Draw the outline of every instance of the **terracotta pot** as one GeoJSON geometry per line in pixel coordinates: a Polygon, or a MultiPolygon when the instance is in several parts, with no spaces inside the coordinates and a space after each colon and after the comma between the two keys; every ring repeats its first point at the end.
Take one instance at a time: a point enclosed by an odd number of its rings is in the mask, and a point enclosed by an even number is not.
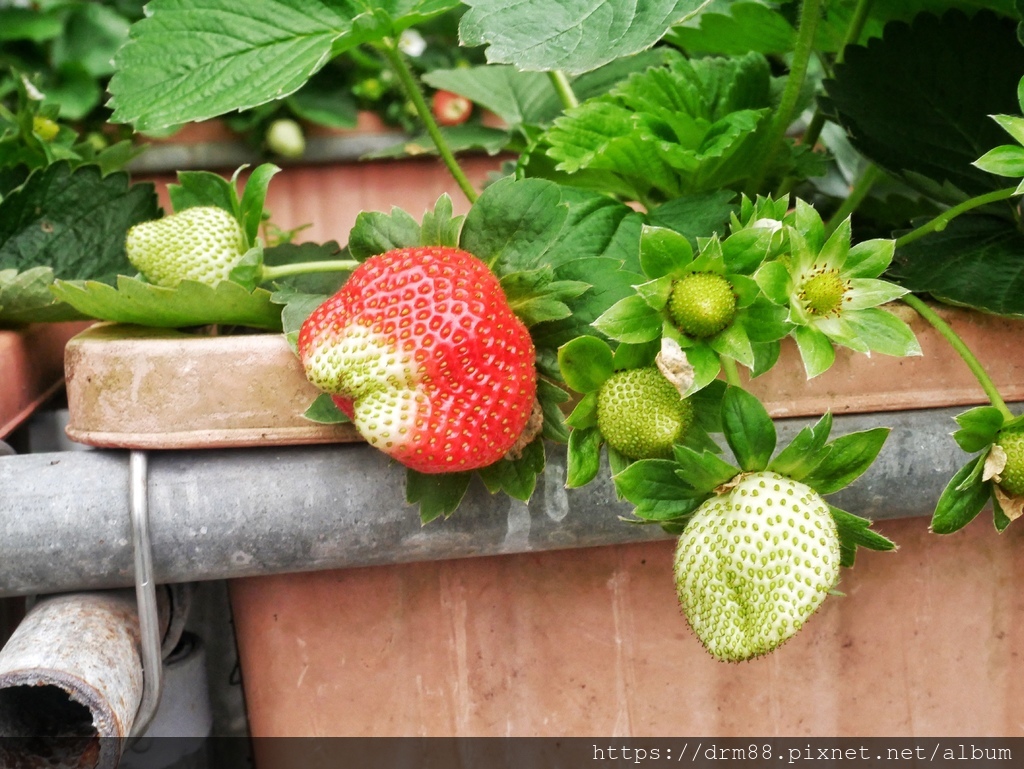
{"type": "Polygon", "coordinates": [[[322,425],[302,416],[319,393],[306,379],[298,360],[281,334],[204,336],[115,324],[100,324],[69,341],[65,361],[70,422],[66,431],[70,439],[98,447],[156,449],[217,448],[259,445],[287,445],[360,441],[352,425],[322,425]]]}
{"type": "Polygon", "coordinates": [[[21,330],[0,330],[0,439],[5,438],[17,427],[42,403],[58,391],[63,382],[63,353],[65,343],[73,336],[87,327],[89,323],[67,323],[34,325],[21,330]]]}

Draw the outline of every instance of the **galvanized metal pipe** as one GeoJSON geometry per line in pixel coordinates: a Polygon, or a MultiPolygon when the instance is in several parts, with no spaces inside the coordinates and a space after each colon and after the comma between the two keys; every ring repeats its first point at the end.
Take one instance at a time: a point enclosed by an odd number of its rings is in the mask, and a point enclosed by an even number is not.
{"type": "MultiPolygon", "coordinates": [[[[617,500],[607,477],[576,491],[563,488],[565,452],[551,447],[548,469],[529,505],[488,494],[481,484],[472,486],[456,516],[421,527],[416,511],[404,501],[404,471],[379,452],[362,445],[151,453],[149,463],[149,499],[155,580],[163,583],[600,545],[665,538],[659,527],[627,525],[619,519],[630,513],[630,506],[617,500]]],[[[0,596],[132,585],[133,566],[128,504],[128,452],[90,451],[0,458],[0,596]]],[[[958,408],[836,417],[834,435],[885,424],[895,428],[877,462],[856,484],[830,498],[840,507],[877,519],[928,515],[949,478],[966,458],[949,437],[958,408]]],[[[779,422],[780,442],[793,435],[807,420],[785,420],[779,422]]]]}

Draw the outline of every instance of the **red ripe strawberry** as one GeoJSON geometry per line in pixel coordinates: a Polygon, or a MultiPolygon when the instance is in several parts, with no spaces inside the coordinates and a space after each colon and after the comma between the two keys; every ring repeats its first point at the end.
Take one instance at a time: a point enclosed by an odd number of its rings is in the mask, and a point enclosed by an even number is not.
{"type": "Polygon", "coordinates": [[[432,246],[398,249],[367,259],[351,275],[341,290],[311,314],[301,328],[297,347],[309,381],[333,397],[367,441],[407,466],[422,473],[458,472],[487,466],[502,458],[517,441],[529,419],[536,395],[535,351],[526,326],[511,309],[496,276],[479,259],[457,248],[432,246]]]}
{"type": "Polygon", "coordinates": [[[432,97],[432,109],[434,116],[438,123],[444,126],[453,126],[461,124],[468,120],[472,111],[473,103],[465,97],[446,90],[437,90],[432,97]]]}

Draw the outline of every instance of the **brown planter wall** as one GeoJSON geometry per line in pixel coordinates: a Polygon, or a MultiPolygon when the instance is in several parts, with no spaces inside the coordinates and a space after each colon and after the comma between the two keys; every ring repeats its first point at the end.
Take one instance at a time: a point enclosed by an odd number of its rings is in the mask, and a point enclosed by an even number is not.
{"type": "Polygon", "coordinates": [[[1000,537],[982,520],[951,538],[930,535],[924,518],[882,522],[877,527],[902,545],[896,554],[863,553],[839,585],[847,597],[830,597],[802,633],[769,657],[737,665],[717,662],[703,650],[677,609],[671,578],[672,543],[666,542],[239,580],[231,586],[251,728],[255,735],[560,736],[1001,736],[1022,734],[1017,706],[1024,694],[1022,594],[1024,532],[1012,529],[1000,537]]]}

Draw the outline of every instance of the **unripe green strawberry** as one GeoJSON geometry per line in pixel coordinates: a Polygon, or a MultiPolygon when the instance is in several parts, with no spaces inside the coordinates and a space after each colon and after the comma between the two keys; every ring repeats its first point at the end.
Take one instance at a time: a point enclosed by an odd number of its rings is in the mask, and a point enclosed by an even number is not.
{"type": "Polygon", "coordinates": [[[267,129],[265,141],[269,150],[274,153],[288,159],[299,159],[304,155],[306,147],[304,132],[299,123],[294,120],[286,118],[281,118],[273,121],[267,129]]]}
{"type": "Polygon", "coordinates": [[[485,467],[504,457],[523,434],[533,410],[536,393],[535,349],[526,326],[513,312],[496,277],[484,263],[467,252],[452,248],[432,246],[398,249],[368,259],[355,270],[338,293],[314,311],[301,327],[297,347],[308,379],[320,389],[333,394],[336,404],[352,419],[363,438],[411,469],[426,473],[456,472],[485,467]]]}
{"type": "Polygon", "coordinates": [[[693,406],[689,399],[682,398],[679,392],[656,367],[649,367],[615,372],[601,387],[598,393],[598,426],[608,444],[631,459],[662,458],[671,456],[673,446],[684,438],[693,420],[693,406]]]}
{"type": "Polygon", "coordinates": [[[737,298],[729,280],[723,276],[712,272],[697,272],[689,274],[677,281],[673,287],[668,303],[669,313],[677,327],[687,335],[696,338],[707,338],[725,329],[735,317],[737,305],[737,298]]]}
{"type": "Polygon", "coordinates": [[[185,209],[173,215],[135,225],[127,232],[126,249],[128,260],[153,284],[171,288],[175,287],[183,280],[194,280],[212,286],[226,279],[245,251],[245,237],[239,222],[226,210],[213,206],[199,206],[185,209]]]}
{"type": "Polygon", "coordinates": [[[720,660],[739,661],[768,653],[793,636],[818,607],[838,580],[840,565],[839,537],[828,506],[812,488],[771,471],[740,474],[724,492],[706,501],[691,518],[679,540],[675,556],[675,577],[679,602],[693,630],[711,654],[720,660]]]}
{"type": "Polygon", "coordinates": [[[1007,428],[1001,431],[997,439],[997,444],[1006,452],[1006,463],[1000,474],[999,484],[1005,492],[1013,496],[1024,496],[1024,425],[1007,428]]]}

